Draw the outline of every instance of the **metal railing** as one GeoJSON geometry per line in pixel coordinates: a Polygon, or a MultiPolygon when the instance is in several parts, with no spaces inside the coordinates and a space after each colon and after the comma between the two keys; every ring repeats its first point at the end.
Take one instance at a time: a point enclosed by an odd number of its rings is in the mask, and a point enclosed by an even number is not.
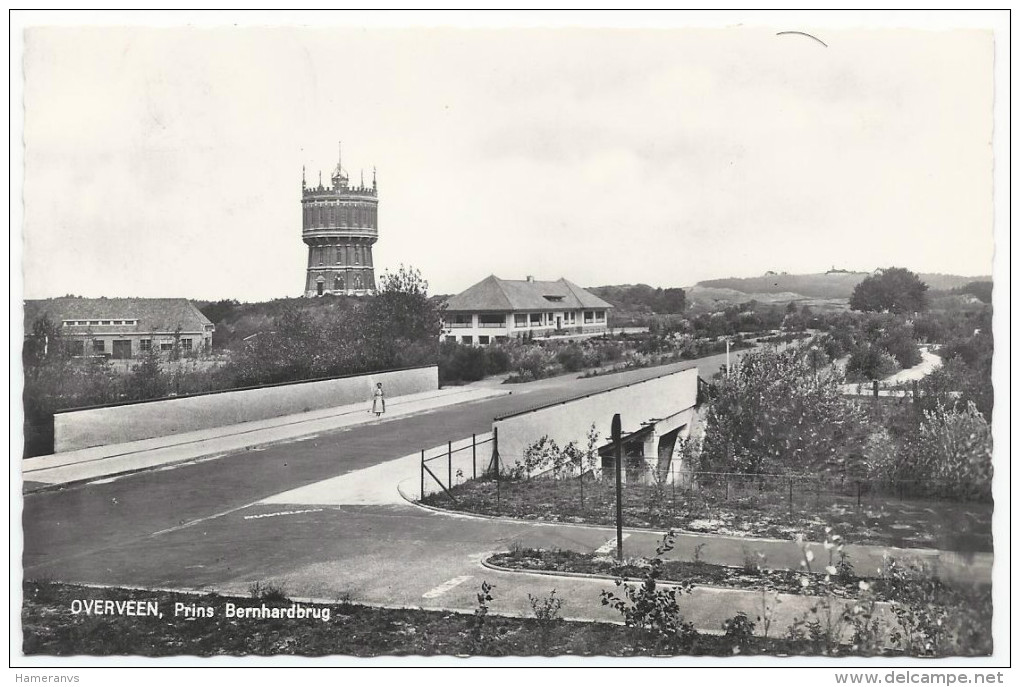
{"type": "MultiPolygon", "coordinates": [[[[462,452],[470,451],[471,469],[471,479],[477,479],[479,475],[479,448],[491,444],[495,454],[495,436],[479,441],[476,434],[472,434],[470,443],[454,449],[452,440],[448,441],[446,449],[431,456],[426,456],[426,449],[421,449],[420,468],[420,485],[419,498],[423,499],[427,496],[426,489],[426,475],[439,486],[444,494],[456,504],[456,498],[451,491],[455,485],[454,460],[455,456],[466,460],[467,454],[462,452]],[[441,476],[444,471],[446,475],[445,484],[441,476]]],[[[482,471],[483,475],[489,468],[491,461],[483,459],[482,471]]],[[[458,468],[458,473],[462,473],[464,468],[458,468]]],[[[463,475],[465,482],[467,477],[463,475]]]]}

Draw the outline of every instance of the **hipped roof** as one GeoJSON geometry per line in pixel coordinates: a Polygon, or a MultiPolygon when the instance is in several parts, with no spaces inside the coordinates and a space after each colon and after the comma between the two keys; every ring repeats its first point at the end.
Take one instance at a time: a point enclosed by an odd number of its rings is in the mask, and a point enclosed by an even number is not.
{"type": "Polygon", "coordinates": [[[506,280],[492,275],[447,300],[447,311],[496,312],[558,310],[586,308],[607,309],[613,306],[582,288],[563,278],[553,281],[506,280]]]}
{"type": "Polygon", "coordinates": [[[182,298],[89,298],[64,297],[42,300],[26,300],[24,304],[25,310],[25,332],[31,332],[33,323],[46,315],[58,327],[64,320],[137,320],[138,324],[134,326],[117,325],[122,329],[131,329],[136,332],[175,332],[179,327],[182,332],[200,332],[213,323],[190,301],[182,298]]]}

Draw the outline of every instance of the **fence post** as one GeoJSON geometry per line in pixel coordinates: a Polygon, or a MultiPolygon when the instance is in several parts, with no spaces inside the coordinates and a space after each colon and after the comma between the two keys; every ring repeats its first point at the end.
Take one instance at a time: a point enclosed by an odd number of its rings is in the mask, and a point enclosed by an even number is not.
{"type": "Polygon", "coordinates": [[[474,432],[472,435],[472,478],[477,480],[476,455],[476,435],[474,432]]]}
{"type": "Polygon", "coordinates": [[[879,396],[879,381],[877,380],[873,380],[873,397],[877,399],[879,396]]]}
{"type": "Polygon", "coordinates": [[[915,403],[918,399],[919,394],[918,389],[918,381],[913,379],[912,386],[913,400],[915,403]]]}
{"type": "Polygon", "coordinates": [[[494,466],[496,477],[497,513],[500,513],[500,461],[498,451],[498,427],[493,427],[493,444],[492,465],[494,466]]]}
{"type": "Polygon", "coordinates": [[[615,444],[615,461],[616,501],[616,535],[617,560],[623,562],[622,525],[622,467],[623,457],[622,434],[622,422],[620,414],[614,414],[611,426],[612,437],[615,444]]]}
{"type": "Polygon", "coordinates": [[[421,478],[420,497],[422,501],[425,497],[424,490],[425,480],[424,476],[425,470],[425,451],[423,448],[421,451],[420,474],[421,478]]]}
{"type": "Polygon", "coordinates": [[[448,441],[448,487],[452,489],[453,485],[452,474],[452,441],[448,441]]]}
{"type": "Polygon", "coordinates": [[[580,494],[580,506],[583,513],[584,507],[584,490],[583,481],[584,469],[582,465],[579,476],[580,494]]]}

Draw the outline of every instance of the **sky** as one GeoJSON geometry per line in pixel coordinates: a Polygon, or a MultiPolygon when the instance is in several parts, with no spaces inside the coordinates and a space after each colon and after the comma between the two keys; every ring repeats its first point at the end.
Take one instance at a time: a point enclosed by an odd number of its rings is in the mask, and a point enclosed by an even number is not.
{"type": "Polygon", "coordinates": [[[308,251],[301,239],[301,169],[305,164],[310,184],[336,166],[338,141],[352,182],[378,168],[380,237],[374,251],[377,274],[406,264],[420,269],[435,293],[456,293],[491,274],[506,278],[568,279],[582,285],[641,283],[670,288],[719,277],[901,266],[920,272],[991,275],[993,252],[992,154],[993,44],[991,31],[855,30],[782,24],[720,28],[391,29],[377,28],[29,28],[24,35],[24,298],[82,295],[258,300],[301,295],[308,251]]]}

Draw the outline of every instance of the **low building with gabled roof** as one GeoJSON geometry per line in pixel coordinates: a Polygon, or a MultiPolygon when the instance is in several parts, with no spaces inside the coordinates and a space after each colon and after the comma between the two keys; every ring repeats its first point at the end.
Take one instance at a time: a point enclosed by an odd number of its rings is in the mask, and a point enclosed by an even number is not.
{"type": "Polygon", "coordinates": [[[599,334],[608,331],[608,311],[614,306],[564,278],[554,281],[538,281],[529,276],[524,280],[507,280],[491,275],[485,279],[447,300],[444,318],[443,336],[448,341],[471,344],[485,344],[528,336],[577,335],[599,334]]]}
{"type": "Polygon", "coordinates": [[[134,358],[152,351],[185,354],[210,351],[215,325],[189,300],[182,298],[95,298],[64,297],[42,300],[26,300],[24,306],[25,336],[32,335],[35,323],[46,318],[59,333],[59,338],[68,355],[96,355],[118,359],[134,358]]]}

